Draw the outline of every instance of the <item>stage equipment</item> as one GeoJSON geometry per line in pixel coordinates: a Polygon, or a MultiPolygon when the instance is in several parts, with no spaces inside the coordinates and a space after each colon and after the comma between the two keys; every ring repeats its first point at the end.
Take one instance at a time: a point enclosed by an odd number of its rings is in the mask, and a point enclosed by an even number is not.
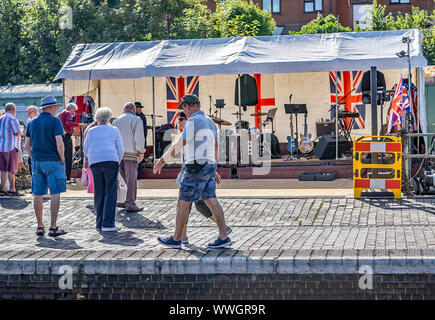
{"type": "Polygon", "coordinates": [[[246,111],[248,105],[251,106],[257,105],[258,103],[257,86],[255,78],[248,74],[244,74],[240,76],[240,92],[241,92],[240,96],[241,103],[239,103],[239,78],[236,79],[235,92],[235,105],[242,106],[244,111],[246,111]]]}
{"type": "MultiPolygon", "coordinates": [[[[285,113],[291,115],[291,117],[294,113],[295,117],[296,130],[295,137],[296,145],[298,145],[298,134],[299,136],[298,129],[298,119],[297,115],[300,113],[304,113],[305,114],[307,113],[307,109],[306,104],[286,104],[284,105],[285,109],[285,113]]],[[[298,150],[297,151],[297,159],[300,159],[300,154],[298,150]]],[[[291,101],[291,96],[289,98],[291,101]]]]}
{"type": "Polygon", "coordinates": [[[320,137],[324,135],[333,135],[335,132],[335,122],[331,121],[323,121],[319,122],[316,122],[316,133],[317,137],[320,137]]]}
{"type": "Polygon", "coordinates": [[[300,152],[305,153],[303,154],[309,153],[313,150],[314,146],[314,144],[311,140],[312,136],[311,133],[308,133],[307,117],[307,113],[305,113],[304,116],[304,135],[300,134],[301,141],[300,142],[298,148],[300,152]]]}
{"type": "MultiPolygon", "coordinates": [[[[320,160],[329,159],[334,159],[336,155],[336,139],[335,135],[325,135],[322,136],[314,149],[314,153],[320,160]]],[[[343,135],[338,135],[338,149],[340,154],[346,151],[350,150],[351,142],[346,139],[343,135]]]]}

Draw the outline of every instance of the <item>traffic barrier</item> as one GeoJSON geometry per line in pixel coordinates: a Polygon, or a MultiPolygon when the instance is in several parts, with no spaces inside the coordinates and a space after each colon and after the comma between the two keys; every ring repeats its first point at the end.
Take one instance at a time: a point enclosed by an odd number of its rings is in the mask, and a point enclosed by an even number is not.
{"type": "Polygon", "coordinates": [[[353,141],[353,159],[354,193],[354,198],[360,198],[363,190],[368,189],[385,189],[390,191],[394,194],[394,198],[401,199],[401,181],[402,159],[402,145],[401,138],[393,136],[364,136],[353,141]]]}

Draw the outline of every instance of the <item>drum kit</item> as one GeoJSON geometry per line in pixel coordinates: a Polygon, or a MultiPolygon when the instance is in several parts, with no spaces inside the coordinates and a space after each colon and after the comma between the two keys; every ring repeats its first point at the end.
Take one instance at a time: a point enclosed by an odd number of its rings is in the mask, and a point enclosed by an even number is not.
{"type": "MultiPolygon", "coordinates": [[[[264,126],[272,123],[271,119],[267,119],[266,121],[262,122],[260,128],[250,128],[250,121],[241,120],[242,113],[238,111],[230,114],[236,116],[238,120],[234,124],[234,128],[222,128],[225,127],[232,126],[232,122],[222,119],[221,114],[225,104],[223,99],[216,99],[215,112],[212,112],[212,100],[210,95],[210,103],[209,116],[218,126],[218,139],[219,161],[226,161],[230,160],[230,164],[237,159],[240,161],[240,149],[245,147],[245,143],[240,143],[242,135],[246,139],[248,139],[248,153],[251,157],[253,149],[253,143],[258,143],[258,148],[259,156],[263,156],[264,150],[268,148],[262,145],[266,143],[266,139],[262,139],[264,126]]],[[[268,115],[268,113],[257,112],[249,115],[253,117],[260,117],[268,115]]]]}

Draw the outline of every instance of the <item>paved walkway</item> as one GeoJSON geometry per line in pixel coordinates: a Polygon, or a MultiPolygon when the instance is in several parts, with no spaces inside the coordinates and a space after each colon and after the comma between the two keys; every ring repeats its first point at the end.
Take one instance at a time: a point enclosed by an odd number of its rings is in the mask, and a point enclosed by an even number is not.
{"type": "MultiPolygon", "coordinates": [[[[166,273],[170,274],[197,273],[355,273],[362,264],[372,265],[376,273],[435,273],[435,199],[371,200],[358,200],[344,198],[270,199],[221,199],[227,223],[233,230],[230,236],[234,243],[230,249],[206,251],[205,246],[217,237],[217,227],[193,209],[190,217],[188,230],[189,244],[180,250],[166,248],[157,242],[156,236],[171,234],[174,228],[176,203],[173,199],[139,200],[138,205],[146,207],[141,213],[129,213],[124,210],[118,210],[116,221],[123,229],[117,233],[104,233],[95,231],[95,218],[92,199],[64,199],[61,204],[58,225],[67,230],[68,234],[57,239],[35,236],[36,222],[31,198],[0,198],[0,274],[17,273],[56,273],[56,267],[68,263],[80,273],[166,273]]],[[[45,201],[44,219],[47,230],[49,225],[49,202],[45,201]]]]}

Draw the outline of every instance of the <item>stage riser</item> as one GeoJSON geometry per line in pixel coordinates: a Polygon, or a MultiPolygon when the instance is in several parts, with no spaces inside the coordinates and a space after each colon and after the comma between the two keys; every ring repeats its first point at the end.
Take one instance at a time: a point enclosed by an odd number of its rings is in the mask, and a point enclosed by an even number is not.
{"type": "Polygon", "coordinates": [[[353,178],[352,165],[336,165],[334,166],[311,166],[273,167],[270,168],[270,173],[266,175],[253,175],[253,167],[237,168],[237,175],[239,179],[297,179],[299,175],[300,175],[306,172],[317,172],[321,173],[326,172],[335,172],[338,174],[338,178],[353,178]]]}

